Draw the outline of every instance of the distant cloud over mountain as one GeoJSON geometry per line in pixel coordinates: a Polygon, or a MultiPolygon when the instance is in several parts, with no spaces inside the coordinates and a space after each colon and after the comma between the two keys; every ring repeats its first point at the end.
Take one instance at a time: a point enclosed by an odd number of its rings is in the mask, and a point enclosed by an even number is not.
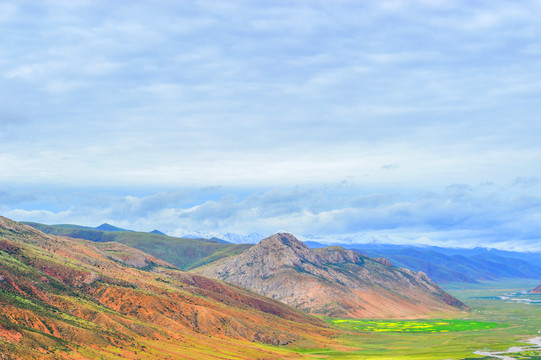
{"type": "Polygon", "coordinates": [[[456,184],[430,191],[422,190],[388,190],[366,189],[356,185],[342,183],[333,185],[299,186],[292,188],[253,189],[215,188],[194,188],[187,190],[154,193],[147,189],[147,195],[135,196],[120,192],[114,194],[96,190],[59,190],[59,196],[51,199],[47,192],[32,190],[26,197],[22,192],[18,196],[0,195],[0,211],[12,218],[51,224],[62,223],[73,223],[92,226],[104,222],[126,229],[146,231],[157,228],[173,236],[217,237],[230,242],[256,242],[265,236],[280,231],[289,231],[305,239],[354,243],[364,242],[407,243],[454,246],[485,246],[506,249],[541,250],[539,240],[541,233],[537,214],[541,212],[541,198],[535,194],[536,187],[525,188],[519,185],[474,185],[456,184]],[[69,203],[70,207],[66,209],[59,207],[63,203],[69,203]]]}

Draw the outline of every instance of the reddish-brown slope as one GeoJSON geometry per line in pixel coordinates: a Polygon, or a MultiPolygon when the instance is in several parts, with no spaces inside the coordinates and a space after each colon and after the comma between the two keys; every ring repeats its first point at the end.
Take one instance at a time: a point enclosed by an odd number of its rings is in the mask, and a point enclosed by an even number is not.
{"type": "Polygon", "coordinates": [[[278,358],[285,357],[258,346],[257,342],[277,345],[293,343],[311,344],[328,343],[332,332],[318,319],[308,316],[280,303],[242,289],[197,275],[182,272],[171,265],[142,252],[119,244],[101,243],[46,235],[24,225],[0,217],[0,358],[31,359],[75,359],[108,358],[118,354],[123,358],[177,358],[190,359],[221,358],[225,359],[278,358]]]}
{"type": "Polygon", "coordinates": [[[312,250],[289,234],[277,234],[263,240],[257,245],[241,254],[221,260],[193,271],[200,274],[240,285],[308,312],[337,317],[359,317],[382,318],[395,317],[408,318],[424,316],[438,312],[454,312],[468,307],[441,289],[424,274],[394,267],[384,259],[372,259],[352,251],[338,247],[334,247],[312,250]]]}
{"type": "Polygon", "coordinates": [[[531,291],[532,293],[541,294],[541,285],[540,285],[531,291]]]}

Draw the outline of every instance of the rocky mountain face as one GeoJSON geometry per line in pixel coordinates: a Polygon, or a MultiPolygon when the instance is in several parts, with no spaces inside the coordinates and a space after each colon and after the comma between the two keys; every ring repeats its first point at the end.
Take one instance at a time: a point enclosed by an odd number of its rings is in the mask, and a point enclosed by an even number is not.
{"type": "Polygon", "coordinates": [[[539,286],[532,290],[531,292],[537,294],[541,294],[541,285],[539,285],[539,286]]]}
{"type": "Polygon", "coordinates": [[[258,293],[311,313],[337,317],[370,318],[414,318],[438,312],[453,312],[468,309],[465,305],[441,289],[423,273],[394,267],[385,259],[372,259],[356,252],[338,247],[330,247],[313,250],[290,234],[280,233],[263,239],[259,244],[238,255],[222,259],[194,270],[198,274],[226,281],[252,290],[258,293]]]}
{"type": "Polygon", "coordinates": [[[280,345],[301,343],[317,346],[330,343],[330,337],[336,335],[323,322],[283,304],[240,288],[193,274],[183,272],[171,264],[140,251],[118,243],[99,243],[78,239],[47,235],[28,226],[0,217],[0,359],[94,359],[98,358],[151,359],[214,359],[218,358],[253,359],[257,358],[276,359],[288,358],[282,349],[278,354],[262,344],[280,345]]]}

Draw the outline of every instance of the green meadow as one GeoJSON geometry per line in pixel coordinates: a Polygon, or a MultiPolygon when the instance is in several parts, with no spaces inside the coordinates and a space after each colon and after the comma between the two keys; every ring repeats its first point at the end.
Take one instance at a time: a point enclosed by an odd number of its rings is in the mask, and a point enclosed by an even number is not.
{"type": "MultiPolygon", "coordinates": [[[[487,360],[495,358],[475,355],[473,351],[502,351],[514,346],[524,346],[523,341],[540,335],[541,325],[541,306],[532,304],[505,302],[496,298],[506,293],[534,288],[540,281],[509,281],[489,282],[478,284],[448,284],[446,290],[472,308],[471,312],[458,314],[454,317],[436,315],[433,319],[411,320],[379,320],[325,319],[330,325],[342,330],[343,334],[336,340],[341,347],[320,350],[308,349],[298,349],[302,353],[318,359],[342,359],[346,360],[375,359],[383,360],[422,359],[426,360],[457,359],[476,359],[487,360]]],[[[541,352],[536,350],[510,355],[517,359],[526,360],[541,359],[541,352]]]]}
{"type": "Polygon", "coordinates": [[[330,321],[339,327],[345,329],[352,331],[371,332],[422,332],[426,333],[443,332],[468,331],[495,328],[499,326],[506,326],[506,324],[500,324],[495,322],[477,321],[473,320],[453,319],[409,320],[396,321],[372,320],[335,319],[330,321]]]}

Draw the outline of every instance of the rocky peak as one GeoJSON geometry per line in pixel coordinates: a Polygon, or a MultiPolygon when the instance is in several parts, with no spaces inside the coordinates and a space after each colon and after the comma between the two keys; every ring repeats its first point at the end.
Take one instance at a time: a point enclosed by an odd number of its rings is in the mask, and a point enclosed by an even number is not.
{"type": "Polygon", "coordinates": [[[337,246],[317,249],[311,249],[292,235],[285,233],[279,233],[261,240],[259,244],[240,254],[222,259],[195,270],[199,274],[216,278],[244,287],[309,312],[336,317],[414,317],[441,311],[457,311],[468,307],[443,291],[424,274],[390,266],[390,262],[382,259],[372,259],[354,251],[337,246]]]}
{"type": "Polygon", "coordinates": [[[315,250],[324,263],[341,264],[349,263],[362,264],[363,262],[362,255],[356,252],[351,250],[347,250],[339,246],[334,246],[330,247],[320,248],[315,250]]]}
{"type": "MultiPolygon", "coordinates": [[[[283,265],[298,265],[307,263],[307,262],[317,266],[321,266],[327,264],[342,264],[349,263],[361,265],[367,257],[355,251],[345,249],[340,246],[334,246],[315,249],[311,249],[304,243],[291,234],[287,233],[277,233],[262,240],[248,252],[254,253],[266,260],[275,256],[274,263],[280,263],[283,265]]],[[[389,266],[393,265],[387,260],[382,258],[373,260],[389,266]]]]}
{"type": "Polygon", "coordinates": [[[531,291],[533,292],[531,293],[540,294],[541,294],[541,285],[540,285],[531,291]]]}
{"type": "Polygon", "coordinates": [[[273,235],[272,235],[261,240],[258,246],[286,246],[291,248],[308,249],[310,248],[307,245],[295,238],[296,237],[289,233],[278,233],[273,235]]]}
{"type": "Polygon", "coordinates": [[[375,257],[374,260],[384,265],[389,266],[393,266],[392,262],[386,258],[382,257],[375,257]]]}
{"type": "Polygon", "coordinates": [[[266,238],[246,252],[248,256],[250,255],[255,258],[259,259],[260,262],[270,264],[272,269],[282,266],[295,266],[305,262],[310,262],[316,264],[320,264],[321,260],[319,256],[305,244],[297,239],[292,234],[286,233],[277,233],[266,238]]]}

